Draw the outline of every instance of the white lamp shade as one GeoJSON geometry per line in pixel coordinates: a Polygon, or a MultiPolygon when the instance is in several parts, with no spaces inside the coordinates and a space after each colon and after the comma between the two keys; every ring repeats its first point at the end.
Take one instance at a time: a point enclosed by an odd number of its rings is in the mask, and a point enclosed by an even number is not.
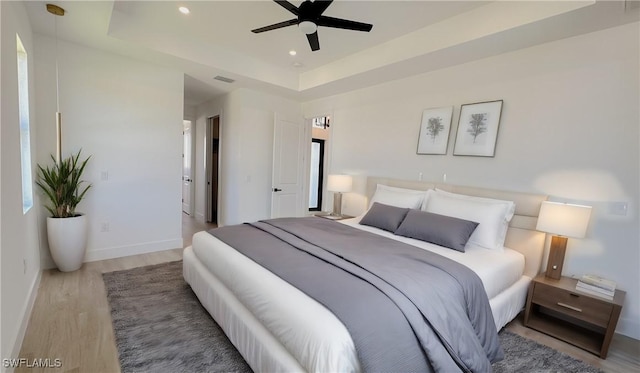
{"type": "Polygon", "coordinates": [[[536,228],[537,230],[557,235],[576,238],[584,238],[591,214],[592,206],[587,206],[543,201],[542,204],[536,228]]]}
{"type": "Polygon", "coordinates": [[[328,191],[337,192],[350,192],[352,188],[352,177],[348,175],[328,175],[327,187],[328,191]]]}

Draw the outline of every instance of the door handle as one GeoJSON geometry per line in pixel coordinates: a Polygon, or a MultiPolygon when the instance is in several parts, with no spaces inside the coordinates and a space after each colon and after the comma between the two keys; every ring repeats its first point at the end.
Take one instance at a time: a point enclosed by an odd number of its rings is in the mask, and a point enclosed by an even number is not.
{"type": "Polygon", "coordinates": [[[272,192],[277,192],[282,191],[282,189],[276,188],[271,189],[274,191],[272,192]]]}

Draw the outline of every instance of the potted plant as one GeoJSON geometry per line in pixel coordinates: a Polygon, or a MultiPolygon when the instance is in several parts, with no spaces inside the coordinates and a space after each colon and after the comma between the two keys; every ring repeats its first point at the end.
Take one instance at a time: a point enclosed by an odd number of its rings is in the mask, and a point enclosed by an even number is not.
{"type": "Polygon", "coordinates": [[[47,197],[49,202],[45,206],[52,216],[47,218],[47,233],[50,251],[54,261],[60,271],[67,272],[79,269],[83,264],[87,241],[87,219],[84,214],[76,212],[76,207],[82,200],[92,184],[82,185],[85,181],[81,179],[84,170],[90,157],[80,162],[81,149],[78,153],[58,162],[51,156],[54,161],[54,165],[45,167],[38,165],[38,178],[36,183],[47,197]]]}

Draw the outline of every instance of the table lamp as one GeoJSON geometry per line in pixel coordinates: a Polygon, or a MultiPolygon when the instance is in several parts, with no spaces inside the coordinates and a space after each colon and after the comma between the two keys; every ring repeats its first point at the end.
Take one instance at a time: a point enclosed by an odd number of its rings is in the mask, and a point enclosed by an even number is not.
{"type": "Polygon", "coordinates": [[[591,213],[592,207],[588,206],[544,201],[541,206],[536,228],[537,230],[548,233],[553,234],[551,241],[548,262],[545,276],[554,279],[560,279],[562,271],[568,237],[577,238],[584,238],[591,213]]]}
{"type": "Polygon", "coordinates": [[[342,198],[342,193],[350,192],[352,187],[352,177],[348,175],[338,175],[334,174],[328,176],[327,187],[328,191],[334,192],[333,203],[333,210],[332,215],[341,216],[342,198]]]}

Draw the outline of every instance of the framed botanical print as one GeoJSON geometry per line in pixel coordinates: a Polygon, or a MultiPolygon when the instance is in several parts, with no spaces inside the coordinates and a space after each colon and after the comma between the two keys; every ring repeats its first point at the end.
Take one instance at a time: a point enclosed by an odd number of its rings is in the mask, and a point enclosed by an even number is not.
{"type": "Polygon", "coordinates": [[[503,102],[502,100],[495,101],[467,104],[461,106],[458,126],[453,155],[493,157],[495,154],[495,150],[503,102]]]}
{"type": "Polygon", "coordinates": [[[445,107],[424,110],[423,113],[418,142],[417,154],[446,154],[452,118],[453,106],[445,107]]]}

